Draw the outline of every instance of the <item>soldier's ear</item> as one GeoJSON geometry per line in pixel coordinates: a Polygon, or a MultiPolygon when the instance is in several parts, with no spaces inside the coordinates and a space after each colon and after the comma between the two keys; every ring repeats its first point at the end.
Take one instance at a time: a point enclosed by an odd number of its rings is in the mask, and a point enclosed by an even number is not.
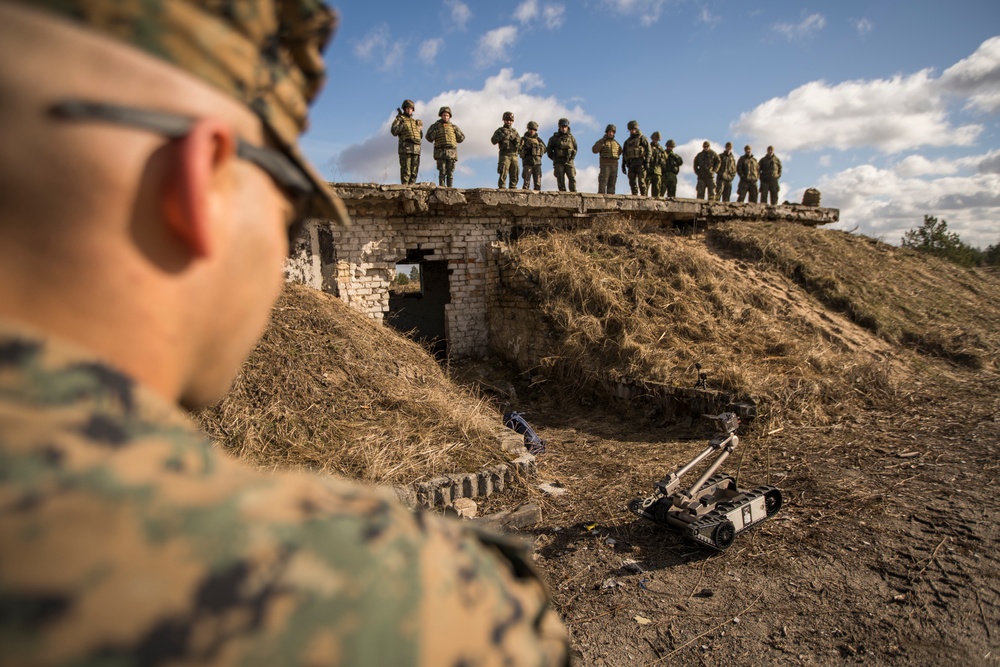
{"type": "Polygon", "coordinates": [[[171,154],[162,198],[164,219],[169,230],[195,258],[208,257],[213,251],[212,240],[218,218],[228,209],[234,186],[229,169],[235,160],[236,139],[232,128],[220,119],[204,118],[197,120],[186,136],[170,143],[171,154]]]}

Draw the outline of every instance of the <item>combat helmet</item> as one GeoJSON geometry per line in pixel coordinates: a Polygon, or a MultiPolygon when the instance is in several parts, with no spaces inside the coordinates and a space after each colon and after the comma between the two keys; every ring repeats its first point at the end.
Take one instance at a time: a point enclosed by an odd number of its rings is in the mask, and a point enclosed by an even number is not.
{"type": "Polygon", "coordinates": [[[558,122],[558,126],[561,127],[569,127],[570,125],[569,120],[566,118],[560,118],[558,122]]]}
{"type": "Polygon", "coordinates": [[[502,120],[505,121],[514,121],[514,116],[513,112],[508,111],[503,113],[502,120]]]}
{"type": "Polygon", "coordinates": [[[610,132],[617,132],[617,127],[613,124],[608,124],[605,129],[605,133],[610,132]]]}
{"type": "Polygon", "coordinates": [[[670,148],[676,147],[676,142],[672,139],[668,139],[665,145],[668,147],[672,147],[670,148]]]}
{"type": "Polygon", "coordinates": [[[405,99],[402,104],[401,107],[403,109],[409,108],[415,110],[415,104],[412,100],[408,99],[405,99]]]}
{"type": "Polygon", "coordinates": [[[650,135],[650,139],[653,141],[657,141],[661,138],[661,134],[657,131],[655,131],[650,135]]]}
{"type": "Polygon", "coordinates": [[[452,116],[452,113],[450,107],[446,106],[442,106],[439,110],[438,116],[440,117],[447,113],[452,116]]]}
{"type": "Polygon", "coordinates": [[[533,130],[537,131],[539,126],[537,122],[533,121],[529,121],[527,125],[527,129],[529,130],[533,130]]]}
{"type": "Polygon", "coordinates": [[[637,121],[635,120],[630,120],[627,125],[628,130],[630,131],[639,129],[639,125],[637,121]]]}

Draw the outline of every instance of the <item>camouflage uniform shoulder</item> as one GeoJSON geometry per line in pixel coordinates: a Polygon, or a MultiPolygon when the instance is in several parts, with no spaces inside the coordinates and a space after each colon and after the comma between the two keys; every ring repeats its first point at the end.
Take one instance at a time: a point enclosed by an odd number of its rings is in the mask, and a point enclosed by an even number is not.
{"type": "Polygon", "coordinates": [[[0,650],[11,664],[287,664],[564,664],[566,636],[522,550],[439,517],[412,513],[380,493],[346,481],[306,474],[266,474],[250,469],[212,446],[183,413],[124,375],[82,352],[39,336],[0,326],[0,464],[6,473],[0,481],[0,604],[10,612],[0,616],[0,650]]]}

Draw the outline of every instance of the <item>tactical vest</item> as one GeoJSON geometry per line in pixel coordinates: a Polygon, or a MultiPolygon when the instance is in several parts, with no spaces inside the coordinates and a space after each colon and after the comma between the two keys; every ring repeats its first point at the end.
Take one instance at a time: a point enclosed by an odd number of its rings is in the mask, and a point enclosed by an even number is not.
{"type": "Polygon", "coordinates": [[[435,148],[457,148],[457,141],[453,123],[441,123],[438,128],[434,141],[435,148]]]}
{"type": "Polygon", "coordinates": [[[646,155],[642,145],[638,138],[632,139],[631,138],[625,142],[624,157],[626,160],[641,159],[645,159],[646,155]]]}
{"type": "Polygon", "coordinates": [[[662,169],[667,165],[667,155],[664,149],[659,146],[653,146],[650,163],[650,167],[653,173],[662,173],[662,169]]]}
{"type": "Polygon", "coordinates": [[[507,154],[516,153],[518,149],[519,139],[519,133],[513,128],[502,127],[494,134],[500,135],[497,144],[501,153],[507,154]]]}
{"type": "Polygon", "coordinates": [[[532,137],[526,133],[523,138],[524,143],[521,153],[523,157],[529,157],[540,158],[545,152],[545,144],[538,135],[532,137]]]}
{"type": "Polygon", "coordinates": [[[618,160],[621,150],[621,148],[617,141],[613,140],[608,140],[604,142],[599,154],[601,158],[618,160]]]}
{"type": "Polygon", "coordinates": [[[420,123],[417,119],[410,117],[402,117],[399,122],[399,138],[419,145],[421,138],[421,132],[420,123]]]}
{"type": "Polygon", "coordinates": [[[557,161],[565,161],[569,160],[573,150],[573,137],[568,133],[557,133],[554,154],[557,161]]]}

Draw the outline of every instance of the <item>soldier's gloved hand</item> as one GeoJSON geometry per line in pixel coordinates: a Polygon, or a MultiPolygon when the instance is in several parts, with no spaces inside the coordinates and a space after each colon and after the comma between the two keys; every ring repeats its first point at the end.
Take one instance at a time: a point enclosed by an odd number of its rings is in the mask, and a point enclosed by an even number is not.
{"type": "Polygon", "coordinates": [[[627,175],[627,169],[625,164],[623,162],[622,167],[622,173],[627,175]]]}

